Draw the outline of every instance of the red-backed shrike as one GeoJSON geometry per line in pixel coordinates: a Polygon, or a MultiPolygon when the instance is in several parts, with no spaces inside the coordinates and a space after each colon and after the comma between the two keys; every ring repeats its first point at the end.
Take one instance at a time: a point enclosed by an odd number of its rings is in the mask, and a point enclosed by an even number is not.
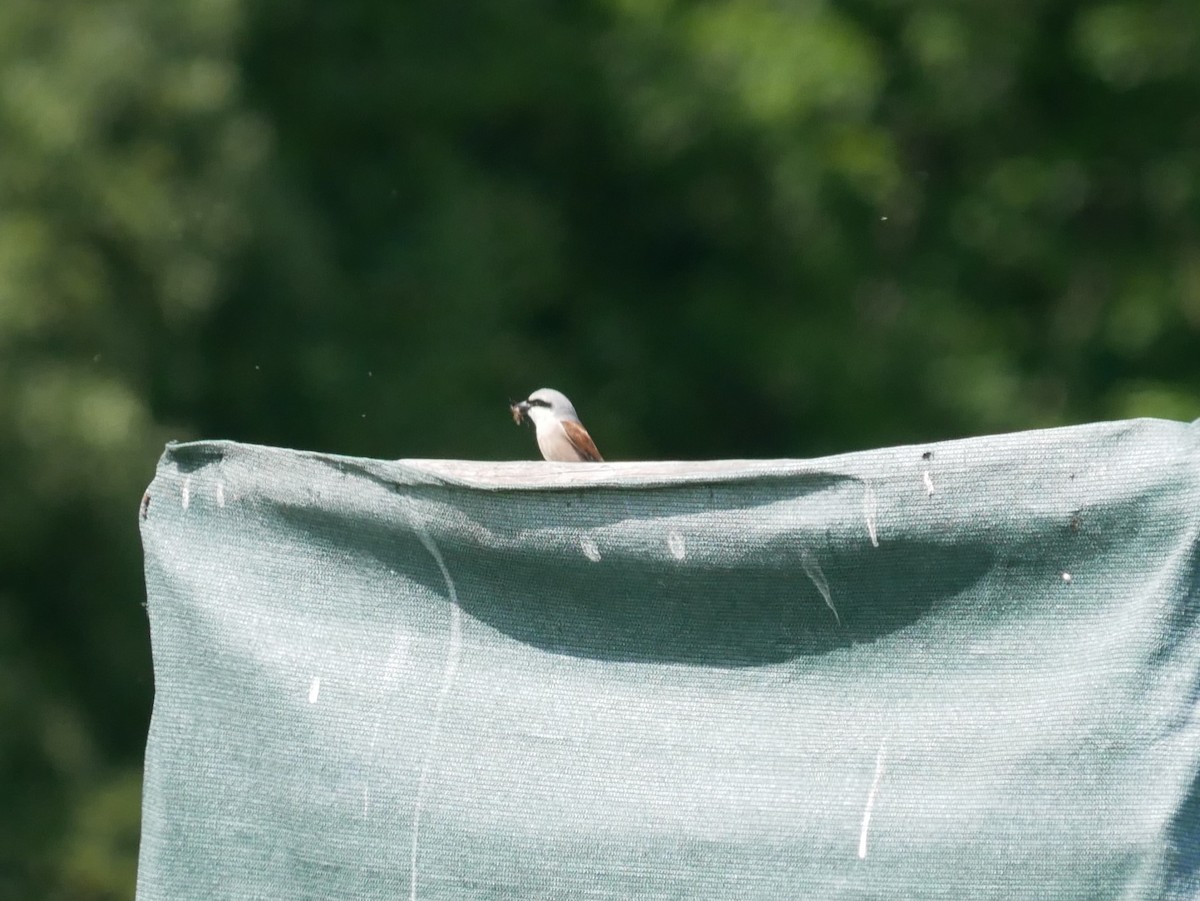
{"type": "Polygon", "coordinates": [[[536,430],[537,443],[544,458],[549,461],[572,462],[604,462],[590,436],[580,421],[571,401],[558,390],[543,388],[531,393],[527,400],[511,404],[510,409],[517,424],[521,424],[525,418],[532,420],[536,430]]]}

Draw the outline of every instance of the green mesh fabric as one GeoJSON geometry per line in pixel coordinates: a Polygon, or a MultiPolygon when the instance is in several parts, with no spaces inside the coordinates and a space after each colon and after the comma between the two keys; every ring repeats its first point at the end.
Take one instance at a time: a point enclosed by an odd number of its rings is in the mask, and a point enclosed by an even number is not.
{"type": "Polygon", "coordinates": [[[139,899],[375,899],[1184,898],[1200,894],[1198,540],[1200,426],[1140,420],[856,453],[821,460],[583,465],[366,460],[209,441],[168,447],[141,517],[157,693],[147,746],[139,899]]]}

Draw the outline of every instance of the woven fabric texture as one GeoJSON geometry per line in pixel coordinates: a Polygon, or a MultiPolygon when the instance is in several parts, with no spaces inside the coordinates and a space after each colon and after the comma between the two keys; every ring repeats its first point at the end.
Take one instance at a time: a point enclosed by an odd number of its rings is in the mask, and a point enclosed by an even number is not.
{"type": "Polygon", "coordinates": [[[1200,895],[1200,645],[1197,543],[1200,517],[1200,425],[1138,420],[872,451],[816,460],[581,465],[367,460],[219,442],[169,445],[141,513],[156,692],[146,754],[138,899],[375,899],[1182,898],[1200,895]]]}

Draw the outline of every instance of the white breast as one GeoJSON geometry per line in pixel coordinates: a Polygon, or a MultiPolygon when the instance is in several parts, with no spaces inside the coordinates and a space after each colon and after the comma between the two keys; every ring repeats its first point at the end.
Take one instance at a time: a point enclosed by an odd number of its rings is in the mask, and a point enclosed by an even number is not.
{"type": "Polygon", "coordinates": [[[568,438],[557,420],[536,423],[537,442],[544,458],[549,461],[570,462],[580,462],[582,458],[568,438]]]}

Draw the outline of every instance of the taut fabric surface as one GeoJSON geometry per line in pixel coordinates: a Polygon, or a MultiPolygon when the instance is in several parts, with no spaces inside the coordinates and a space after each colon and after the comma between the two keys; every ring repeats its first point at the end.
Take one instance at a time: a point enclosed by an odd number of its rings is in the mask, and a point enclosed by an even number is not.
{"type": "Polygon", "coordinates": [[[170,445],[162,459],[141,518],[157,694],[147,743],[138,899],[368,899],[1191,898],[1200,894],[1198,540],[1200,425],[1140,420],[872,451],[818,460],[580,465],[366,460],[218,442],[170,445]]]}

